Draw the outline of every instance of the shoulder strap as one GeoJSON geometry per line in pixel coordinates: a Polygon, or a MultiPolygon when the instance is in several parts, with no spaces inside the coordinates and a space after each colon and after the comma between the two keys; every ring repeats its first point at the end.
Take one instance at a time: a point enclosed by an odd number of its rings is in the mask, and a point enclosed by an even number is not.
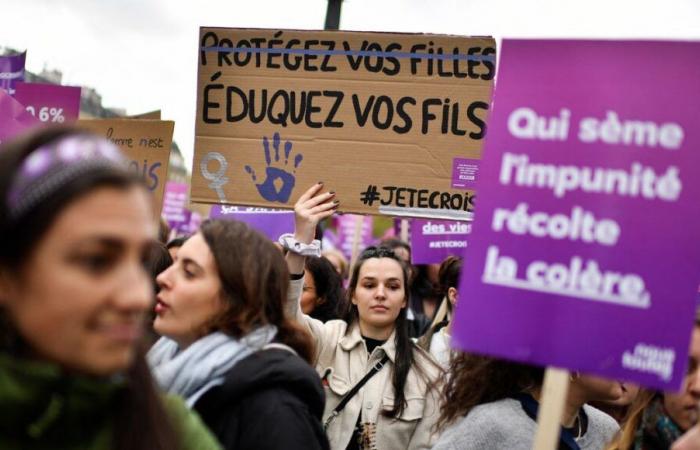
{"type": "Polygon", "coordinates": [[[385,354],[383,358],[377,362],[367,374],[350,389],[334,409],[324,424],[324,429],[326,429],[345,407],[351,399],[364,385],[371,378],[382,369],[382,368],[389,359],[388,355],[385,354]]]}
{"type": "Polygon", "coordinates": [[[298,353],[293,349],[289,346],[285,344],[274,342],[273,342],[266,344],[261,350],[265,350],[276,349],[285,350],[293,354],[298,356],[298,353]]]}

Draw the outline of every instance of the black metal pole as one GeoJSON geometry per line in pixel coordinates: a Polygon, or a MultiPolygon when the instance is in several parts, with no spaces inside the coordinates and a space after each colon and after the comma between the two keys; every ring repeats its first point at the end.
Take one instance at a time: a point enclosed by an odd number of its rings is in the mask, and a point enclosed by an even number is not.
{"type": "Polygon", "coordinates": [[[342,0],[328,0],[328,4],[326,16],[324,30],[339,30],[341,9],[342,0]]]}

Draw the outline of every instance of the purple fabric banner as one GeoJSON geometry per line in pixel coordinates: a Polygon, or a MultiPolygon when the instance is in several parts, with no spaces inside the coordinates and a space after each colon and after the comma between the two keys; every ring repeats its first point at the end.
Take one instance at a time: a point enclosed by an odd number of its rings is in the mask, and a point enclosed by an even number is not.
{"type": "Polygon", "coordinates": [[[15,88],[16,90],[14,96],[16,100],[23,104],[30,113],[42,122],[59,123],[72,122],[78,119],[80,108],[80,103],[81,87],[76,87],[46,84],[18,82],[15,88]]]}
{"type": "Polygon", "coordinates": [[[220,205],[216,205],[211,208],[210,214],[210,218],[217,219],[225,219],[236,220],[247,223],[251,227],[262,233],[276,243],[280,235],[294,232],[294,212],[287,210],[275,210],[257,207],[244,207],[220,205]]]}
{"type": "Polygon", "coordinates": [[[5,91],[0,88],[0,144],[16,135],[33,126],[40,124],[40,122],[25,110],[24,106],[13,98],[5,91]]]}
{"type": "Polygon", "coordinates": [[[467,246],[467,237],[471,231],[471,224],[466,222],[439,220],[435,220],[413,219],[411,223],[411,231],[410,235],[412,252],[411,251],[412,264],[439,264],[450,255],[461,256],[464,250],[467,246]]]}
{"type": "Polygon", "coordinates": [[[700,93],[697,76],[700,71],[700,43],[685,42],[504,40],[501,51],[498,80],[478,182],[479,198],[473,233],[465,257],[460,290],[464,293],[457,307],[453,342],[465,350],[541,365],[550,365],[668,390],[678,390],[684,378],[700,272],[700,217],[697,205],[700,189],[696,168],[700,166],[700,93]],[[664,65],[652,64],[662,55],[664,65]]]}
{"type": "Polygon", "coordinates": [[[0,56],[0,90],[6,90],[10,95],[14,95],[15,91],[15,84],[20,81],[23,81],[25,76],[25,67],[26,51],[20,54],[5,56],[0,56]]]}

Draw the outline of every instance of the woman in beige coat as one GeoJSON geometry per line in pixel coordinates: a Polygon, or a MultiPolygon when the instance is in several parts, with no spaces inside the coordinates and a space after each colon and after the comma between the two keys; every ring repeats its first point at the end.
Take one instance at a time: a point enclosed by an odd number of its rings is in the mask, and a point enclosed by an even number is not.
{"type": "Polygon", "coordinates": [[[295,206],[296,226],[294,237],[288,237],[286,247],[290,250],[287,259],[292,279],[288,302],[289,313],[310,331],[316,341],[315,366],[323,381],[327,398],[324,414],[324,420],[332,449],[402,449],[429,449],[436,440],[434,426],[439,414],[439,381],[442,377],[442,370],[428,354],[414,344],[409,338],[406,319],[408,288],[407,269],[390,249],[371,247],[361,254],[352,271],[348,294],[349,302],[345,320],[334,320],[323,323],[302,313],[299,305],[304,267],[304,257],[299,254],[309,250],[307,245],[312,244],[317,223],[333,213],[338,204],[333,193],[321,193],[323,185],[319,182],[301,196],[295,206]],[[356,384],[375,366],[380,368],[347,402],[341,411],[338,407],[356,384]]]}

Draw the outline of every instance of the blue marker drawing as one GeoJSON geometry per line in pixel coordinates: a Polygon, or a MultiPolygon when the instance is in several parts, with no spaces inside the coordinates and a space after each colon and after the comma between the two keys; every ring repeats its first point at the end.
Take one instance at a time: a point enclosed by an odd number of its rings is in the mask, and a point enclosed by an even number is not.
{"type": "MultiPolygon", "coordinates": [[[[298,154],[294,157],[293,168],[291,173],[287,170],[289,163],[289,158],[292,148],[292,144],[289,140],[284,143],[284,164],[280,163],[280,136],[277,132],[273,134],[272,147],[274,151],[274,160],[270,150],[270,143],[267,137],[263,137],[263,146],[266,165],[266,179],[260,183],[255,183],[259,193],[266,201],[283,203],[287,203],[290,197],[295,184],[295,173],[303,158],[302,154],[298,154]]],[[[245,169],[250,176],[253,182],[257,182],[257,177],[253,168],[246,164],[245,169]]]]}

